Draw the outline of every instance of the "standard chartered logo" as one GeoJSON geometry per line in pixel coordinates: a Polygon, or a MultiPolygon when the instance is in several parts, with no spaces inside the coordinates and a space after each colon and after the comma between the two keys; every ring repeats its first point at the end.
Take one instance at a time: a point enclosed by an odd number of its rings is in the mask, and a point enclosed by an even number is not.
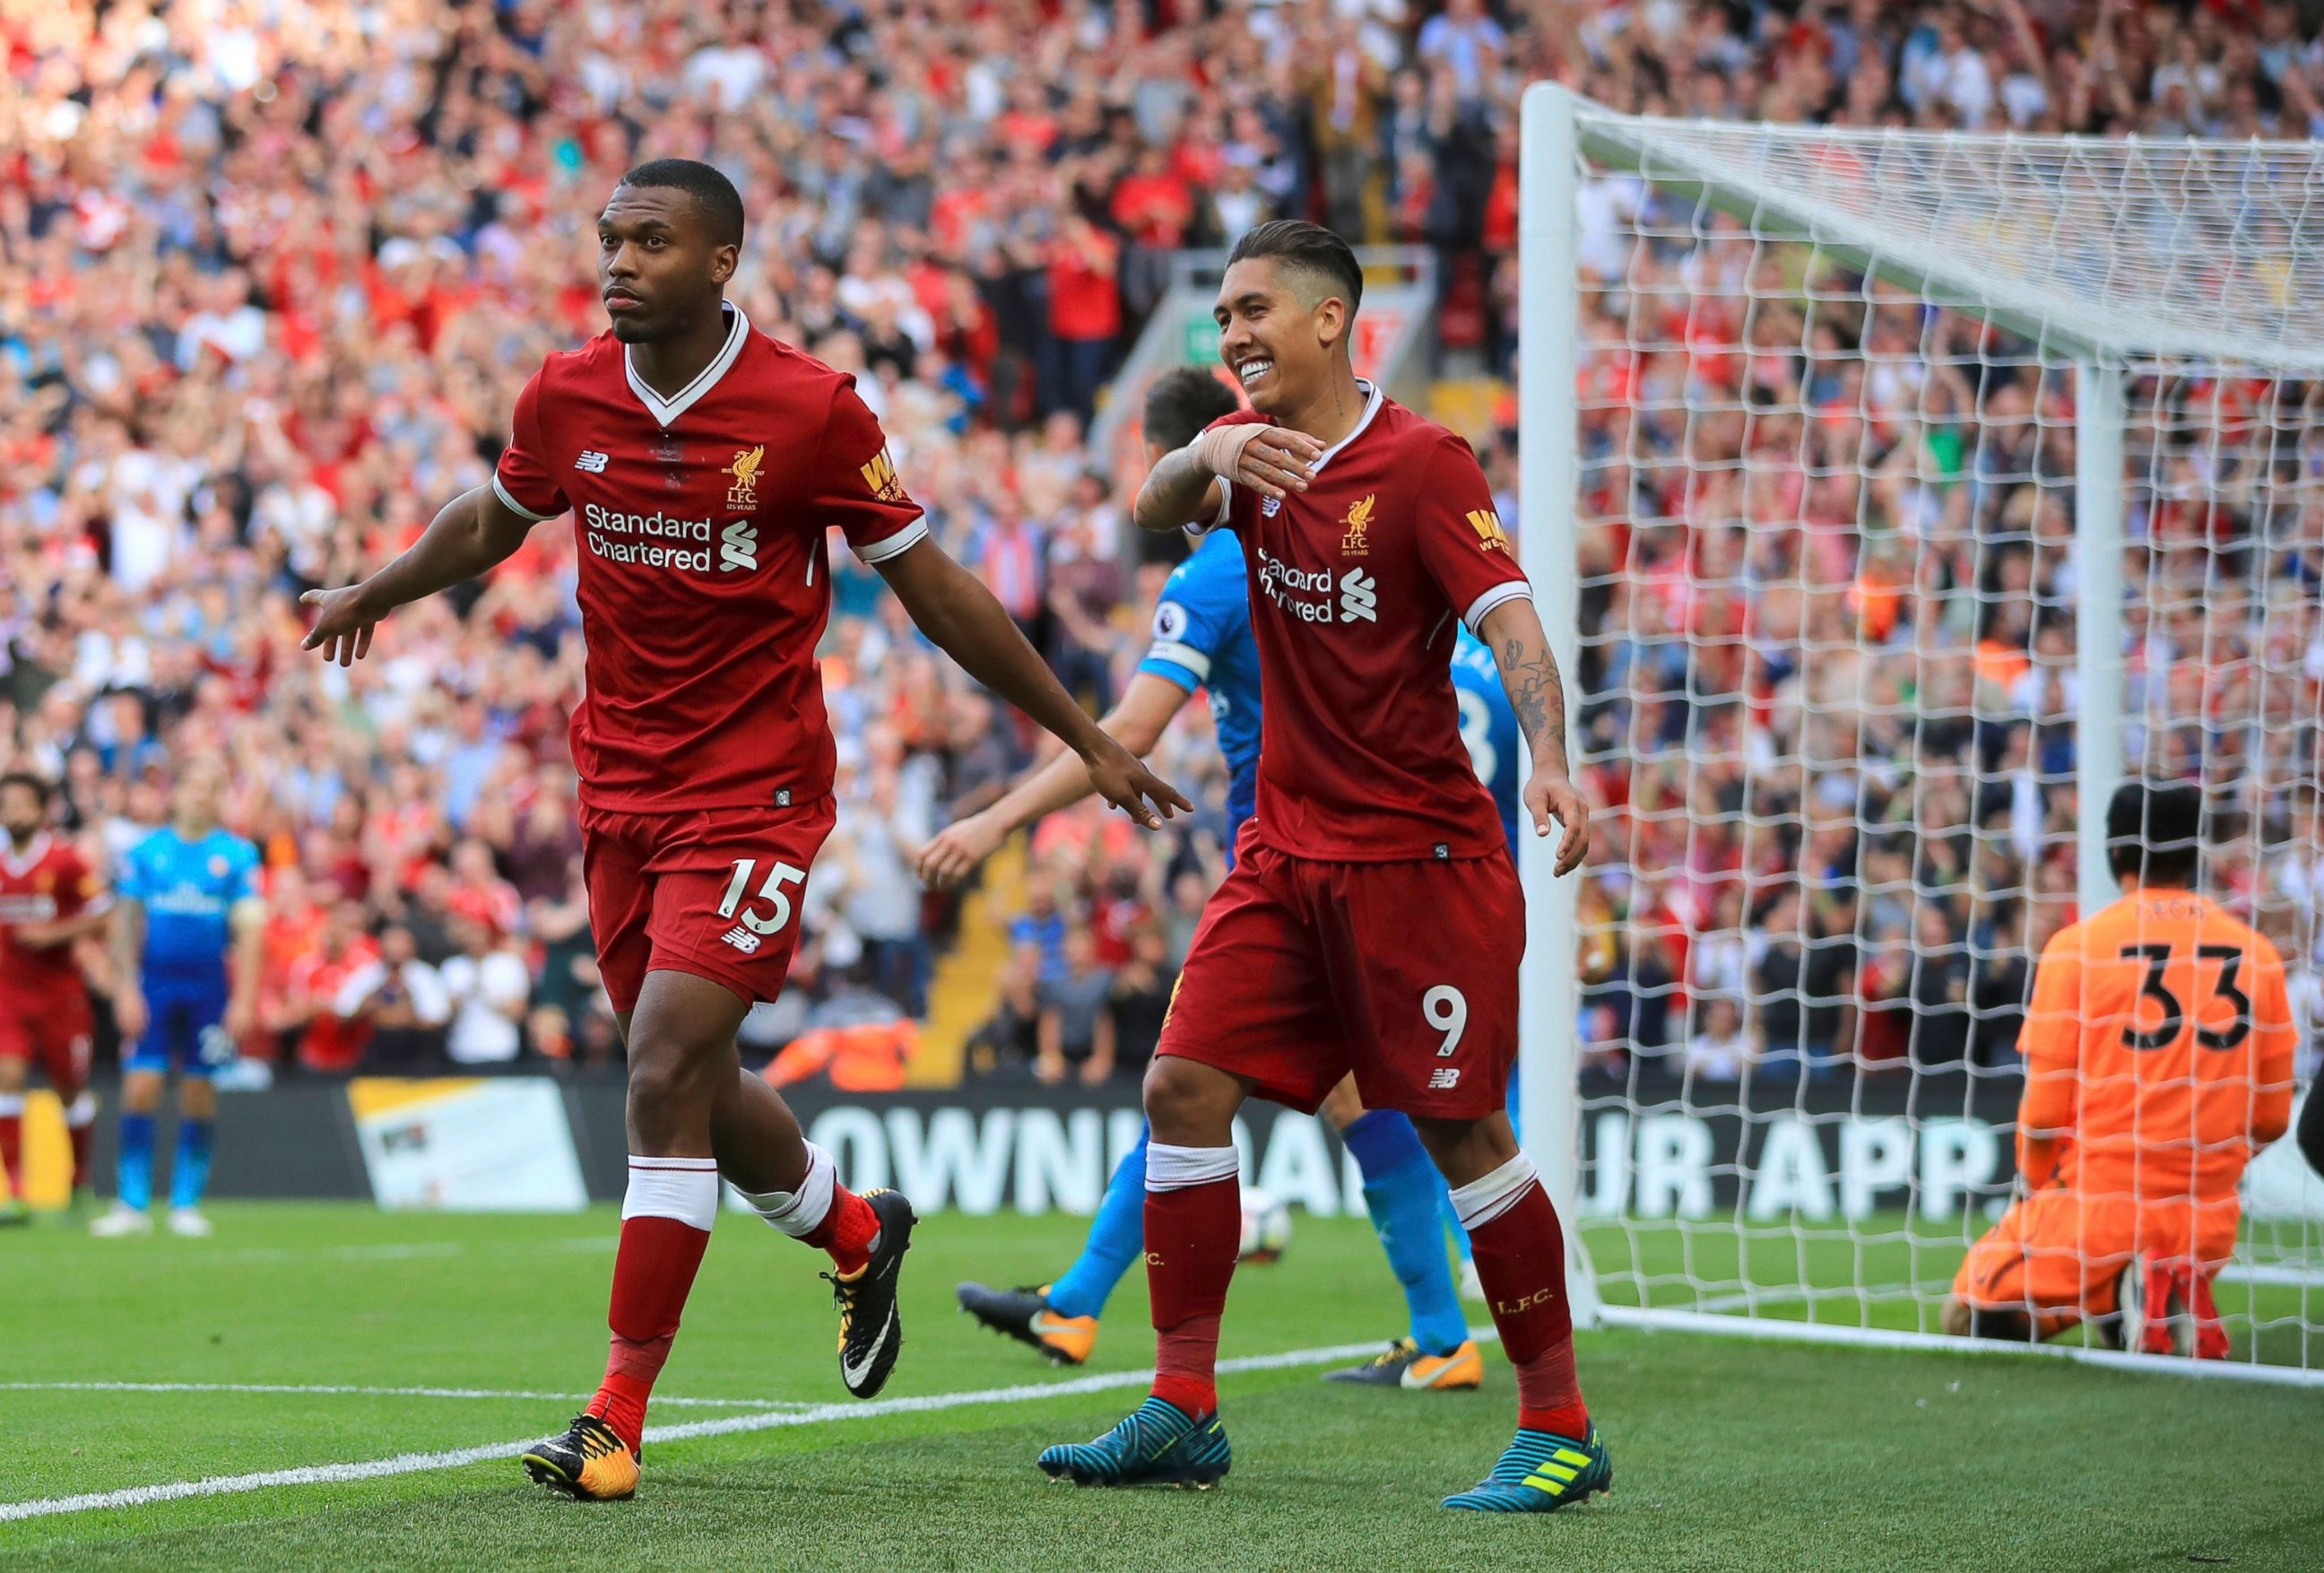
{"type": "Polygon", "coordinates": [[[583,537],[590,551],[600,559],[631,565],[708,573],[713,568],[714,547],[720,571],[756,570],[759,537],[753,520],[736,520],[719,529],[712,518],[677,518],[660,511],[650,514],[622,513],[592,503],[583,509],[583,537]]]}
{"type": "Polygon", "coordinates": [[[1377,580],[1361,568],[1351,569],[1336,579],[1329,569],[1308,570],[1288,565],[1259,547],[1259,586],[1267,597],[1288,615],[1305,623],[1377,622],[1377,580]],[[1338,592],[1335,619],[1333,594],[1338,592]]]}
{"type": "Polygon", "coordinates": [[[758,566],[755,556],[758,539],[754,525],[749,520],[736,520],[724,529],[721,543],[721,571],[755,570],[758,566]]]}

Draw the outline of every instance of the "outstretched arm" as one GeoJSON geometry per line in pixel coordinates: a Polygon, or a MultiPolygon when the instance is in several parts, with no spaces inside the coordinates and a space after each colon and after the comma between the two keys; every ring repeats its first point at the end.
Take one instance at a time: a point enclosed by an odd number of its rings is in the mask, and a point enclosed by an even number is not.
{"type": "Polygon", "coordinates": [[[1478,633],[1494,655],[1505,689],[1531,749],[1532,767],[1522,795],[1536,835],[1546,836],[1553,818],[1563,828],[1554,870],[1561,876],[1577,867],[1589,850],[1590,836],[1587,804],[1570,778],[1565,739],[1566,710],[1562,678],[1532,599],[1522,597],[1503,601],[1482,616],[1478,633]]]}
{"type": "Polygon", "coordinates": [[[377,623],[392,610],[480,575],[513,554],[524,543],[534,523],[510,508],[489,484],[469,490],[445,506],[417,541],[386,566],[360,583],[333,590],[309,590],[301,602],[318,608],[316,621],[302,643],[302,649],[322,649],[326,660],[346,666],[367,654],[377,623]]]}
{"type": "MultiPolygon", "coordinates": [[[[920,878],[932,889],[946,889],[963,881],[1015,830],[1083,800],[1093,790],[1088,767],[1077,754],[1065,751],[1047,761],[987,809],[964,817],[934,837],[921,851],[918,864],[920,878]]],[[[1167,679],[1142,672],[1135,676],[1120,703],[1098,725],[1132,754],[1144,758],[1190,694],[1167,679]]]]}
{"type": "Polygon", "coordinates": [[[1191,802],[1152,773],[1083,711],[1018,629],[989,589],[929,539],[875,563],[918,628],[974,678],[1009,700],[1067,745],[1084,764],[1093,790],[1148,828],[1157,828],[1174,811],[1191,811],[1191,802]]]}

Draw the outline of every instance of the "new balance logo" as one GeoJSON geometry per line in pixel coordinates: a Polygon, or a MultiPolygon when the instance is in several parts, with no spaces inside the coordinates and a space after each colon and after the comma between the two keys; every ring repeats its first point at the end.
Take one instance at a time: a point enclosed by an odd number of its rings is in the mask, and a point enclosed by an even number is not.
{"type": "Polygon", "coordinates": [[[1375,579],[1360,569],[1352,569],[1341,578],[1341,622],[1360,620],[1376,622],[1377,585],[1375,579]]]}
{"type": "Polygon", "coordinates": [[[758,540],[754,524],[749,520],[736,520],[724,528],[721,544],[721,571],[755,570],[758,566],[755,554],[758,540]]]}
{"type": "Polygon", "coordinates": [[[762,943],[761,938],[745,927],[739,925],[721,937],[724,941],[745,955],[753,955],[762,943]]]}
{"type": "Polygon", "coordinates": [[[1432,1072],[1428,1084],[1431,1090],[1448,1090],[1456,1087],[1462,1071],[1457,1068],[1438,1068],[1432,1072]]]}
{"type": "Polygon", "coordinates": [[[605,471],[608,462],[608,457],[605,453],[593,450],[583,450],[576,461],[575,468],[592,474],[601,474],[605,471]]]}
{"type": "Polygon", "coordinates": [[[1480,538],[1480,549],[1487,551],[1499,551],[1508,552],[1508,541],[1500,522],[1496,514],[1489,510],[1476,510],[1468,512],[1466,519],[1480,538]]]}

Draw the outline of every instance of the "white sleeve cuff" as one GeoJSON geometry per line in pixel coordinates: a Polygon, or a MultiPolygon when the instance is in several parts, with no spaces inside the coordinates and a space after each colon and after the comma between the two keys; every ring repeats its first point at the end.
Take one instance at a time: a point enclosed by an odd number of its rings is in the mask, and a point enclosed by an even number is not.
{"type": "Polygon", "coordinates": [[[894,534],[862,546],[851,546],[858,559],[866,565],[873,565],[899,555],[930,536],[930,529],[923,517],[894,534]]]}
{"type": "Polygon", "coordinates": [[[1183,643],[1171,641],[1157,641],[1150,647],[1146,659],[1171,663],[1183,668],[1195,677],[1198,682],[1207,682],[1211,669],[1211,658],[1200,650],[1183,643]]]}
{"type": "Polygon", "coordinates": [[[1188,536],[1200,537],[1228,523],[1231,507],[1232,487],[1231,482],[1222,477],[1215,477],[1220,493],[1220,501],[1213,516],[1206,521],[1199,521],[1188,523],[1183,528],[1188,536]]]}
{"type": "Polygon", "coordinates": [[[1505,603],[1520,598],[1531,600],[1532,594],[1529,583],[1522,579],[1503,582],[1489,589],[1474,600],[1463,615],[1462,619],[1471,631],[1481,636],[1480,624],[1485,615],[1505,603]]]}
{"type": "Polygon", "coordinates": [[[493,489],[503,504],[521,517],[535,523],[545,522],[558,515],[537,512],[521,504],[511,494],[496,472],[493,478],[493,489]]]}

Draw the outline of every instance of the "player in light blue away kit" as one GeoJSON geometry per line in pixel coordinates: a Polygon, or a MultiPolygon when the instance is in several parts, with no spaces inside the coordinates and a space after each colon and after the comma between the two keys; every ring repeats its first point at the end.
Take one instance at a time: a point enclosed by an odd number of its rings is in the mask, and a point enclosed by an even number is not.
{"type": "MultiPolygon", "coordinates": [[[[1207,689],[1230,773],[1230,842],[1254,809],[1260,721],[1258,659],[1250,627],[1247,578],[1240,545],[1230,531],[1213,531],[1171,576],[1157,606],[1153,643],[1121,702],[1102,725],[1134,753],[1145,754],[1195,689],[1207,689]]],[[[1366,1206],[1407,1300],[1411,1331],[1372,1362],[1331,1374],[1331,1379],[1434,1391],[1475,1388],[1484,1369],[1456,1298],[1440,1219],[1444,1184],[1402,1113],[1363,1110],[1349,1080],[1335,1089],[1320,1111],[1339,1129],[1363,1175],[1366,1206]]],[[[972,1282],[959,1286],[961,1305],[986,1325],[1028,1343],[1061,1363],[1081,1364],[1091,1353],[1103,1306],[1123,1273],[1142,1257],[1147,1144],[1144,1135],[1113,1174],[1080,1257],[1046,1289],[1003,1290],[972,1282]]],[[[1088,795],[1086,772],[1065,758],[1039,771],[993,806],[944,830],[922,853],[920,873],[932,885],[950,885],[967,874],[1016,829],[1088,795]]],[[[1207,371],[1190,367],[1159,380],[1147,400],[1144,432],[1151,458],[1236,407],[1232,395],[1207,371]]],[[[1512,827],[1516,812],[1516,724],[1489,657],[1483,660],[1492,699],[1471,752],[1476,758],[1498,738],[1509,782],[1501,813],[1512,827]]],[[[1472,701],[1462,698],[1464,738],[1472,701]]]]}
{"type": "Polygon", "coordinates": [[[125,1044],[116,1199],[112,1209],[91,1221],[92,1232],[106,1237],[149,1231],[156,1115],[167,1076],[177,1071],[180,1122],[171,1178],[169,1226],[179,1235],[207,1236],[213,1226],[198,1210],[209,1170],[217,1094],[209,1078],[235,1057],[235,1043],[253,1023],[264,915],[256,884],[260,858],[254,844],[220,828],[224,773],[214,762],[190,764],[176,787],[171,824],[134,847],[118,873],[113,951],[117,981],[114,1009],[125,1044]]]}
{"type": "MultiPolygon", "coordinates": [[[[1520,762],[1530,758],[1490,652],[1464,625],[1460,627],[1451,671],[1460,715],[1460,736],[1470,755],[1472,768],[1493,797],[1513,858],[1517,856],[1521,785],[1520,762]]],[[[1440,1181],[1442,1217],[1462,1256],[1461,1291],[1463,1298],[1480,1300],[1485,1299],[1473,1262],[1469,1238],[1455,1215],[1449,1191],[1440,1181]]],[[[1518,1079],[1510,1078],[1509,1112],[1513,1124],[1517,1120],[1518,1079]]]]}

